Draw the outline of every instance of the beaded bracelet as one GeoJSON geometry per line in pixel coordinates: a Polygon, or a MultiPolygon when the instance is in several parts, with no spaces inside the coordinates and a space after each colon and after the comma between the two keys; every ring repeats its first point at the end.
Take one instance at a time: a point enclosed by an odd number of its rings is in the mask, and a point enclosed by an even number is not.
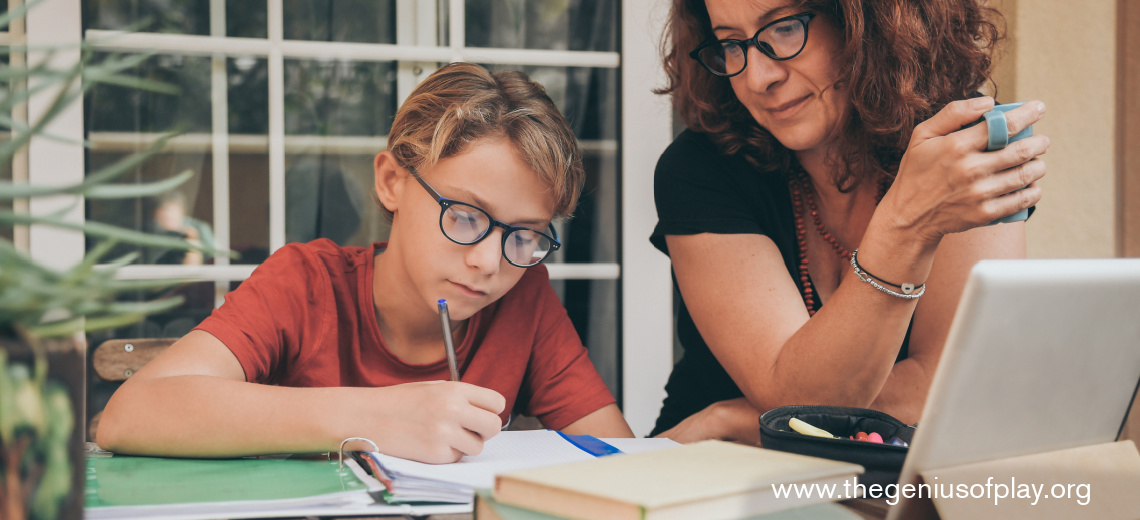
{"type": "Polygon", "coordinates": [[[892,296],[910,300],[917,299],[925,293],[925,283],[916,286],[913,284],[905,283],[901,285],[897,285],[886,281],[872,275],[866,271],[858,264],[857,257],[858,248],[852,251],[850,262],[855,273],[861,281],[868,283],[876,289],[892,296]],[[880,281],[888,285],[899,288],[903,292],[898,292],[886,287],[879,283],[880,281]]]}

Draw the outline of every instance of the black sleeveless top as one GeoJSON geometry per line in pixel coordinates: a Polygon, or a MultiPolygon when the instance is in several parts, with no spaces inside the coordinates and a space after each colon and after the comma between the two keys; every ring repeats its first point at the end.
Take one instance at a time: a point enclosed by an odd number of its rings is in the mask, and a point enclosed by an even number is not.
{"type": "MultiPolygon", "coordinates": [[[[711,140],[704,134],[686,130],[678,136],[662,155],[656,167],[654,194],[659,221],[649,239],[655,247],[668,255],[665,235],[686,235],[704,233],[733,234],[761,234],[771,239],[780,250],[789,275],[802,292],[798,271],[799,253],[796,240],[793,209],[786,178],[782,175],[760,173],[742,157],[720,154],[711,140]]],[[[682,298],[679,302],[676,318],[676,333],[685,353],[676,364],[666,386],[667,395],[652,435],[668,430],[684,419],[715,402],[742,397],[742,392],[715,358],[700,335],[682,298]]],[[[897,361],[907,358],[910,328],[900,348],[897,361]]],[[[674,274],[673,281],[676,296],[680,297],[674,274]]],[[[817,297],[815,304],[817,311],[820,305],[817,297]]]]}

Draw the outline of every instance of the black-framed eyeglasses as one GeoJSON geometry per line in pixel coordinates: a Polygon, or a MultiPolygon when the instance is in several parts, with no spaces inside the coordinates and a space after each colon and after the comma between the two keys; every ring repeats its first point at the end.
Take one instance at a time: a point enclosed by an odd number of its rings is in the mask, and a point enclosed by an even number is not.
{"type": "Polygon", "coordinates": [[[748,46],[754,46],[763,54],[776,61],[788,60],[797,56],[805,48],[808,34],[808,23],[816,14],[809,12],[805,12],[778,19],[762,27],[750,38],[745,40],[727,39],[706,42],[690,52],[690,57],[696,60],[710,72],[719,76],[730,77],[740,74],[747,65],[748,46]]]}
{"type": "Polygon", "coordinates": [[[409,167],[411,174],[439,204],[441,208],[439,223],[440,228],[445,237],[455,243],[463,245],[471,245],[479,242],[489,235],[493,227],[503,228],[501,249],[503,257],[512,265],[523,268],[531,267],[539,264],[552,252],[558,250],[561,245],[557,237],[557,232],[552,224],[549,229],[553,236],[529,228],[510,225],[493,218],[485,210],[473,205],[443,197],[426,182],[413,167],[409,167]]]}

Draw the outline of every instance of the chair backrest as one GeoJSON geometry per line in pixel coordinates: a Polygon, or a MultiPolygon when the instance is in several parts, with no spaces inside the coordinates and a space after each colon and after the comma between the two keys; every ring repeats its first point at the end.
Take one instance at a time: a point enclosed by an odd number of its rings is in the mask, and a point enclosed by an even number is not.
{"type": "Polygon", "coordinates": [[[124,381],[164,351],[179,338],[157,338],[153,339],[114,339],[105,341],[96,348],[92,358],[93,369],[98,376],[105,381],[120,382],[124,381]]]}
{"type": "MultiPolygon", "coordinates": [[[[105,341],[96,348],[92,355],[92,369],[99,379],[114,383],[120,383],[126,380],[148,363],[172,345],[178,338],[148,338],[146,339],[114,339],[105,341]]],[[[99,410],[90,420],[87,429],[88,440],[93,442],[103,410],[99,410]]]]}

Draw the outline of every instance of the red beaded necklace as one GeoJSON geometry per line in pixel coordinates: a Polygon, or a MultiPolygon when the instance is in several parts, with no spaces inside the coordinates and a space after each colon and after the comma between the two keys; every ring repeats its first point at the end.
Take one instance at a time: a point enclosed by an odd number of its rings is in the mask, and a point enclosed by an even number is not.
{"type": "MultiPolygon", "coordinates": [[[[803,300],[810,316],[815,315],[814,304],[814,290],[808,272],[809,260],[808,255],[804,209],[807,206],[819,235],[828,243],[836,254],[845,261],[850,261],[851,252],[841,245],[824,225],[816,204],[816,197],[811,180],[805,171],[801,168],[789,180],[789,187],[793,206],[797,240],[801,258],[798,269],[801,283],[803,300]]],[[[876,201],[876,205],[881,201],[889,186],[889,179],[884,176],[880,183],[880,187],[876,201]]]]}

